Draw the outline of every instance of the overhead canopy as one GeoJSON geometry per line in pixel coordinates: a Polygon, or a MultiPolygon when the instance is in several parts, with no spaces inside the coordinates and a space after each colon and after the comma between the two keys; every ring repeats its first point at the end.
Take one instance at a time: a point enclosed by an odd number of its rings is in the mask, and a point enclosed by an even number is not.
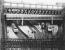
{"type": "Polygon", "coordinates": [[[65,0],[4,0],[4,2],[8,2],[15,3],[22,3],[35,4],[42,4],[45,5],[43,4],[48,5],[56,5],[56,3],[65,3],[65,0]]]}
{"type": "Polygon", "coordinates": [[[15,8],[19,7],[20,9],[20,7],[33,8],[40,8],[44,9],[42,8],[47,9],[62,9],[62,6],[57,6],[59,5],[55,3],[64,3],[65,1],[65,0],[61,1],[63,0],[48,0],[50,1],[46,0],[4,0],[4,6],[7,7],[17,7],[15,8]]]}

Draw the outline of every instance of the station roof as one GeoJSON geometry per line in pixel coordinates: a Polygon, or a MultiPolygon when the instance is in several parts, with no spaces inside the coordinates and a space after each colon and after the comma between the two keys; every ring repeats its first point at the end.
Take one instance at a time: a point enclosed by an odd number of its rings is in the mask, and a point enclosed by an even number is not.
{"type": "Polygon", "coordinates": [[[62,4],[63,2],[64,4],[65,0],[61,1],[63,0],[4,0],[4,7],[19,8],[35,8],[48,9],[63,9],[62,4]],[[59,5],[59,3],[60,3],[60,4],[59,5]]]}
{"type": "Polygon", "coordinates": [[[17,3],[25,3],[32,4],[36,4],[49,5],[56,5],[56,3],[65,3],[65,0],[4,0],[4,2],[17,3]]]}

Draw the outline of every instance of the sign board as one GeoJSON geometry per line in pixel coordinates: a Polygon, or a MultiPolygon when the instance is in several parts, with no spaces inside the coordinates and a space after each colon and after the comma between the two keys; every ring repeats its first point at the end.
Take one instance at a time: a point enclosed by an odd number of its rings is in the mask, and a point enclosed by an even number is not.
{"type": "Polygon", "coordinates": [[[53,10],[41,9],[29,9],[17,8],[5,8],[4,11],[4,13],[17,14],[31,14],[44,15],[61,15],[62,14],[62,10],[53,10]]]}

